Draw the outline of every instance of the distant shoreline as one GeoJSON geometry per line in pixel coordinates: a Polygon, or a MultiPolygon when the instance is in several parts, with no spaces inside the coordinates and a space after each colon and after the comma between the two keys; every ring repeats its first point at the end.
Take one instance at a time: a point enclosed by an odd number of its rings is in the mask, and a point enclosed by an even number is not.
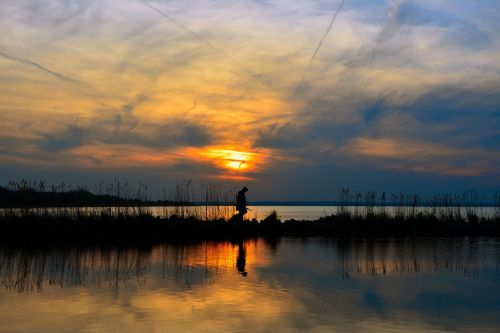
{"type": "MultiPolygon", "coordinates": [[[[233,196],[207,192],[204,201],[194,197],[191,189],[181,189],[171,198],[166,198],[159,200],[151,200],[146,191],[128,192],[123,192],[123,189],[113,189],[103,193],[95,193],[83,188],[68,190],[48,190],[29,187],[21,187],[17,189],[8,189],[0,186],[0,209],[31,208],[91,207],[147,207],[202,206],[229,206],[234,205],[233,196]]],[[[424,198],[416,194],[406,194],[402,193],[385,197],[385,192],[378,194],[374,192],[367,192],[363,195],[359,193],[353,193],[345,190],[340,192],[340,200],[288,200],[284,201],[272,200],[248,200],[248,206],[283,206],[312,207],[316,206],[333,207],[343,206],[360,207],[366,206],[407,207],[434,207],[439,206],[462,207],[500,207],[500,194],[496,195],[493,200],[480,197],[476,191],[469,191],[460,195],[452,194],[444,194],[424,198]]]]}

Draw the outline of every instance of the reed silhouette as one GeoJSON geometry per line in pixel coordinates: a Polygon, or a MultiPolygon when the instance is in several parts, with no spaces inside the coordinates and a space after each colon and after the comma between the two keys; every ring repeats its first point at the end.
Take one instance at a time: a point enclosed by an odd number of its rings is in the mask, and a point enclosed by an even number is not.
{"type": "Polygon", "coordinates": [[[494,196],[495,207],[492,216],[481,213],[482,205],[486,200],[474,189],[459,195],[445,194],[435,195],[425,200],[419,194],[355,193],[344,187],[338,193],[337,213],[312,221],[280,220],[278,212],[274,212],[261,220],[243,221],[242,206],[234,203],[235,193],[224,193],[215,185],[203,185],[196,190],[190,180],[185,180],[169,190],[163,190],[163,200],[152,201],[146,185],[140,183],[138,188],[115,181],[107,185],[99,184],[90,189],[79,186],[73,187],[65,184],[47,187],[45,183],[23,180],[0,189],[1,206],[0,213],[0,243],[41,243],[45,242],[103,244],[110,243],[145,244],[174,239],[207,239],[220,240],[271,235],[315,235],[374,236],[393,235],[416,236],[421,235],[436,236],[483,235],[487,236],[500,235],[500,194],[494,196]],[[231,223],[235,205],[239,208],[239,223],[231,223]]]}

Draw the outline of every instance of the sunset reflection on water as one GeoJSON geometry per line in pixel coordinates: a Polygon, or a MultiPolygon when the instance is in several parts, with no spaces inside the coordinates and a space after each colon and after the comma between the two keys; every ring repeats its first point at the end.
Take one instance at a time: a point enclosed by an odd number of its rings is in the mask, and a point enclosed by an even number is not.
{"type": "Polygon", "coordinates": [[[345,332],[355,330],[379,332],[388,328],[392,331],[469,331],[472,326],[482,331],[498,331],[500,321],[493,314],[500,310],[498,285],[499,279],[498,271],[500,243],[498,239],[389,239],[369,240],[305,238],[271,238],[229,242],[205,242],[194,244],[165,244],[147,248],[0,249],[0,332],[33,332],[41,328],[53,332],[65,332],[69,326],[77,332],[119,331],[123,332],[186,331],[332,331],[345,332]]]}

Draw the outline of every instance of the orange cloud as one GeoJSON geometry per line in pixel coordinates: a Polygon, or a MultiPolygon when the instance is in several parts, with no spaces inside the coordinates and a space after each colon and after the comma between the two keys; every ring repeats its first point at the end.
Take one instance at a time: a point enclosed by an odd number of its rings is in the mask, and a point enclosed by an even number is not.
{"type": "Polygon", "coordinates": [[[149,149],[142,146],[133,145],[101,144],[93,144],[74,148],[66,152],[62,152],[61,158],[76,166],[93,169],[113,169],[127,167],[169,167],[185,163],[210,166],[207,170],[217,170],[212,174],[203,175],[212,178],[233,181],[256,181],[255,174],[265,169],[271,162],[271,151],[267,149],[260,149],[256,151],[241,149],[237,150],[226,147],[213,146],[205,147],[179,147],[167,149],[149,149]]]}
{"type": "Polygon", "coordinates": [[[386,161],[385,166],[390,169],[405,170],[409,170],[422,173],[432,173],[455,176],[477,176],[495,172],[491,159],[494,154],[486,151],[470,149],[460,149],[439,144],[428,143],[403,139],[377,138],[357,138],[342,148],[342,152],[354,158],[371,158],[386,161]]]}

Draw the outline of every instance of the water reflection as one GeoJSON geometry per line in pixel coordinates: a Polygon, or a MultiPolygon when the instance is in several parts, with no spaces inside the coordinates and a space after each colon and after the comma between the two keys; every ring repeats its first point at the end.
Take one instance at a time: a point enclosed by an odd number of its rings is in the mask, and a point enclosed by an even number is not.
{"type": "Polygon", "coordinates": [[[0,248],[0,332],[68,332],[109,332],[200,331],[204,332],[241,331],[261,332],[265,331],[402,332],[438,331],[443,332],[500,332],[500,298],[498,266],[500,259],[500,241],[494,238],[426,239],[379,239],[273,238],[228,242],[209,242],[194,244],[164,244],[148,248],[78,248],[54,249],[0,248]]]}
{"type": "Polygon", "coordinates": [[[335,244],[338,254],[338,262],[341,268],[342,276],[348,278],[353,275],[372,275],[370,276],[427,273],[459,273],[469,277],[476,277],[483,271],[490,269],[496,269],[498,262],[498,255],[495,259],[496,247],[496,242],[491,243],[481,239],[459,238],[448,239],[438,238],[420,239],[398,239],[342,241],[335,244]]]}
{"type": "Polygon", "coordinates": [[[244,276],[247,276],[248,272],[245,270],[246,262],[246,251],[244,243],[241,240],[238,244],[238,251],[236,265],[238,273],[240,273],[244,276]]]}
{"type": "Polygon", "coordinates": [[[3,288],[20,292],[42,292],[44,285],[56,285],[62,288],[76,288],[82,286],[97,288],[111,288],[116,291],[132,282],[140,287],[146,285],[148,275],[152,274],[163,279],[170,279],[187,288],[194,284],[206,283],[212,281],[219,272],[221,267],[225,267],[231,259],[232,244],[208,244],[181,246],[164,245],[149,249],[138,249],[134,248],[122,249],[117,248],[107,249],[94,248],[90,249],[75,248],[71,249],[56,249],[34,250],[30,249],[0,250],[0,268],[1,284],[3,288]]]}
{"type": "Polygon", "coordinates": [[[56,285],[62,288],[76,288],[83,285],[91,285],[98,288],[105,287],[118,288],[121,282],[134,278],[138,285],[145,285],[145,277],[149,270],[150,262],[150,251],[144,251],[136,249],[129,249],[125,250],[113,249],[104,250],[98,249],[54,249],[36,250],[30,249],[0,250],[0,264],[1,284],[3,288],[20,292],[42,292],[44,285],[56,285]]]}
{"type": "Polygon", "coordinates": [[[328,266],[328,273],[347,279],[355,277],[372,276],[408,275],[426,273],[453,273],[476,279],[482,272],[494,270],[498,274],[499,252],[496,240],[460,238],[456,239],[433,239],[381,239],[377,240],[331,239],[286,239],[283,243],[278,239],[239,241],[234,243],[226,242],[208,242],[196,244],[164,244],[149,248],[80,248],[58,249],[0,249],[0,276],[2,289],[20,292],[43,292],[45,285],[67,288],[87,287],[96,288],[110,288],[115,292],[132,284],[138,287],[146,287],[149,277],[172,282],[178,287],[188,289],[198,285],[214,283],[223,276],[229,276],[235,273],[246,278],[250,272],[271,268],[279,272],[286,269],[291,263],[302,268],[302,272],[309,274],[319,267],[328,266]]]}

